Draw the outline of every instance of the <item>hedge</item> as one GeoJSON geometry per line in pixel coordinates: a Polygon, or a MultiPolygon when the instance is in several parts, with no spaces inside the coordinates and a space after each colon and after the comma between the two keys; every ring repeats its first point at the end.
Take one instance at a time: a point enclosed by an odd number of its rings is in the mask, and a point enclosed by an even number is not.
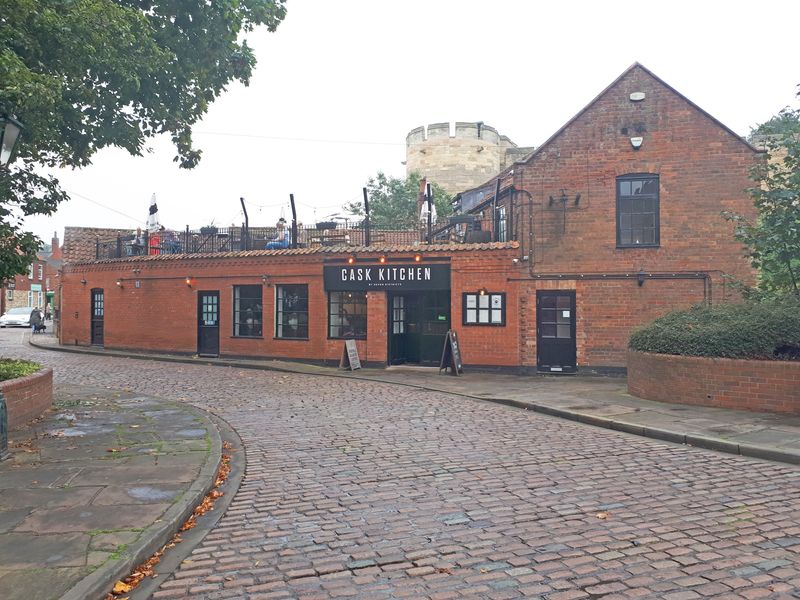
{"type": "Polygon", "coordinates": [[[30,361],[13,359],[4,359],[0,358],[0,381],[4,381],[26,376],[35,373],[41,369],[41,365],[30,361]]]}
{"type": "Polygon", "coordinates": [[[788,300],[740,304],[729,304],[710,307],[704,306],[670,313],[634,331],[629,342],[629,348],[634,351],[691,356],[779,360],[800,360],[800,302],[788,300]]]}

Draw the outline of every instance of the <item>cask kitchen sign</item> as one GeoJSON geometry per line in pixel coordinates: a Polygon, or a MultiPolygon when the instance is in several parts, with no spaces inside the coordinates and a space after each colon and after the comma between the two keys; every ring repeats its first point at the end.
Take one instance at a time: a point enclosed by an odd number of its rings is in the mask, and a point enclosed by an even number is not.
{"type": "Polygon", "coordinates": [[[450,288],[450,264],[427,264],[411,263],[413,264],[324,266],[324,283],[326,291],[362,291],[391,289],[401,291],[412,291],[445,290],[450,288]]]}

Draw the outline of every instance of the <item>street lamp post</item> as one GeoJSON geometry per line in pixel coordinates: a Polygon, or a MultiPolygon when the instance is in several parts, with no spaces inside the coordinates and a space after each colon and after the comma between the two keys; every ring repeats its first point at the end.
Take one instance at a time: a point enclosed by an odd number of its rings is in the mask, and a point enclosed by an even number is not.
{"type": "Polygon", "coordinates": [[[21,123],[12,117],[4,115],[0,115],[0,168],[6,168],[11,160],[14,148],[20,133],[23,127],[21,123]]]}
{"type": "MultiPolygon", "coordinates": [[[[7,168],[12,156],[14,148],[22,128],[22,124],[14,118],[2,115],[0,118],[0,169],[7,168]]],[[[0,461],[9,458],[8,445],[8,428],[7,405],[4,396],[0,392],[0,461]]]]}

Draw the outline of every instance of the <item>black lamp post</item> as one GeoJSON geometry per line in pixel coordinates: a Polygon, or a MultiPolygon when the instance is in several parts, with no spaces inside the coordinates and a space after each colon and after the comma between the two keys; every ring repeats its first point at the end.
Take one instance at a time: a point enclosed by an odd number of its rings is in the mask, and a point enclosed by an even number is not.
{"type": "MultiPolygon", "coordinates": [[[[6,168],[11,159],[14,148],[22,128],[22,124],[14,118],[3,115],[0,118],[0,169],[6,168]]],[[[10,456],[8,450],[8,428],[7,405],[4,396],[0,392],[0,460],[6,459],[10,456]]]]}
{"type": "Polygon", "coordinates": [[[13,118],[5,115],[0,115],[0,168],[6,168],[11,160],[14,148],[23,126],[20,122],[13,118]]]}

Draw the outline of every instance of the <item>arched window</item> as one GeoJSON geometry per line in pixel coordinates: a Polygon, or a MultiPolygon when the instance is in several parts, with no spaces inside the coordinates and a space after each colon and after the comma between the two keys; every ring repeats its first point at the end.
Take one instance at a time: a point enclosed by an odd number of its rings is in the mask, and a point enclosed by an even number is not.
{"type": "Polygon", "coordinates": [[[617,224],[616,228],[617,242],[617,247],[621,248],[634,247],[658,247],[660,243],[659,202],[659,176],[655,174],[630,174],[616,178],[616,192],[617,224]]]}

